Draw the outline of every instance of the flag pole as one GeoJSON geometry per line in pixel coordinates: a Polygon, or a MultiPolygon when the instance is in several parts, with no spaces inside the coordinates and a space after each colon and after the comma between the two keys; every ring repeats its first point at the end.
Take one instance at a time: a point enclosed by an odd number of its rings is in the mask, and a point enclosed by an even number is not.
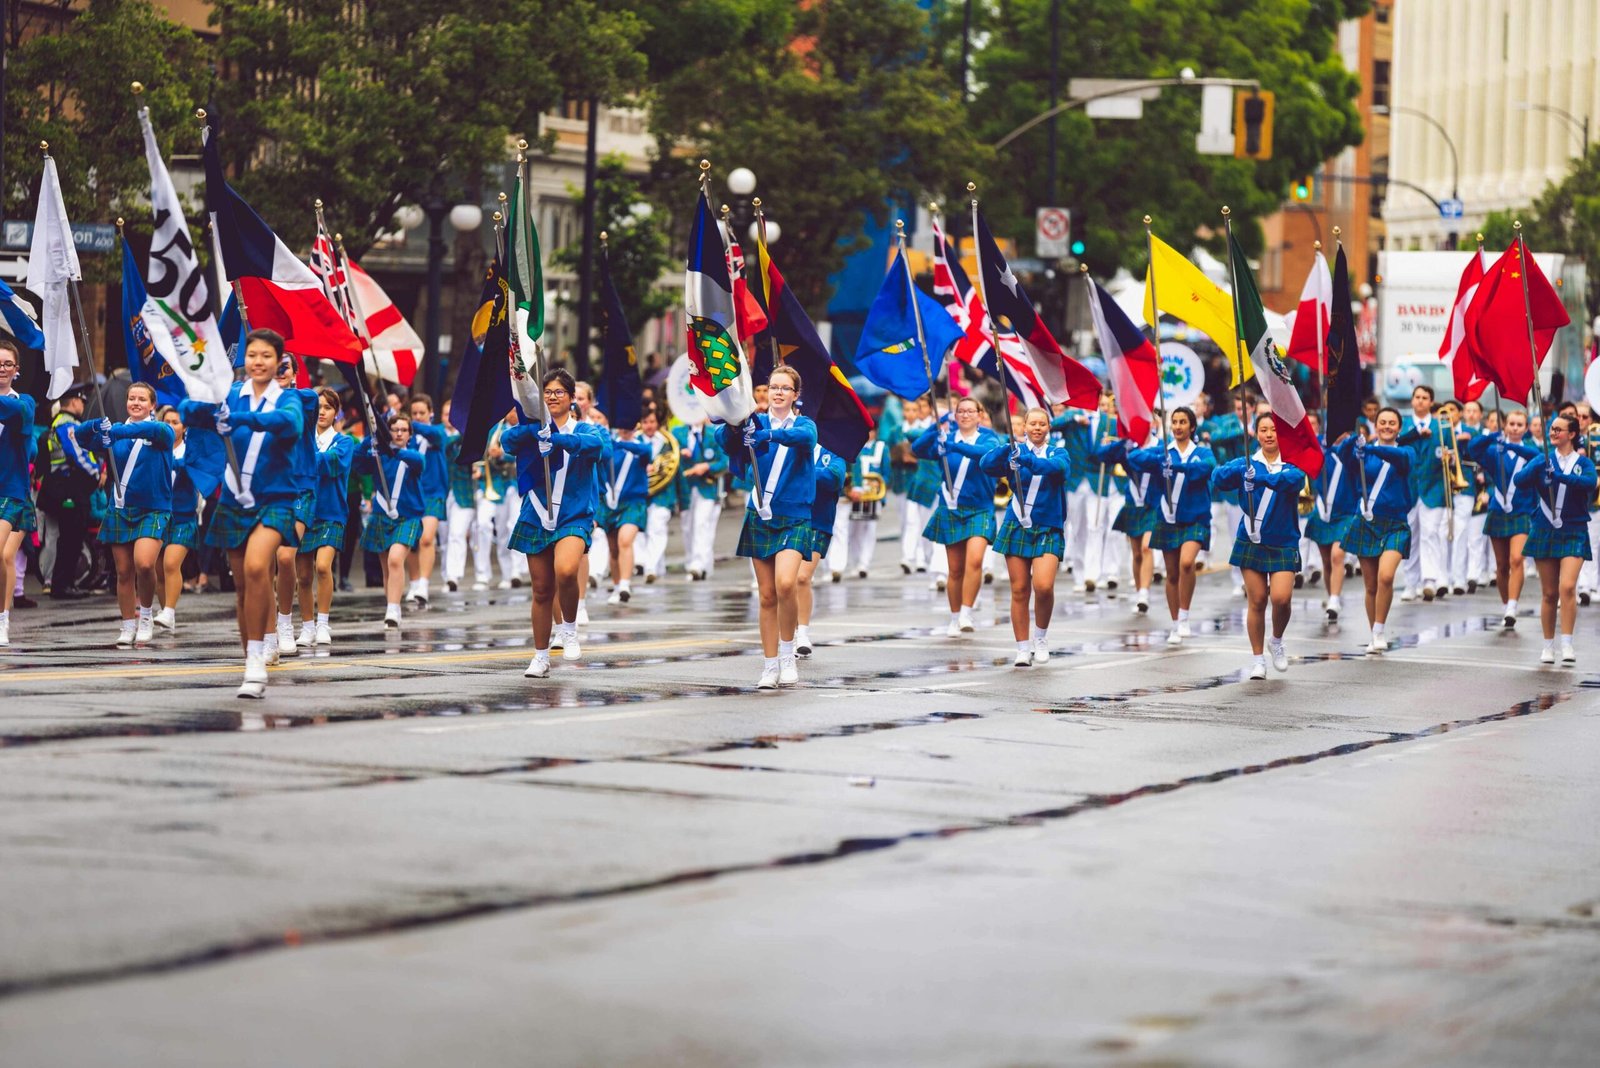
{"type": "MultiPolygon", "coordinates": [[[[1328,395],[1326,334],[1321,328],[1319,319],[1317,326],[1317,341],[1319,362],[1320,395],[1319,422],[1324,431],[1327,424],[1328,395]]],[[[1318,259],[1322,259],[1322,242],[1317,239],[1314,243],[1314,254],[1318,259]]],[[[1333,229],[1333,236],[1338,240],[1341,230],[1336,225],[1333,229]]],[[[1330,307],[1330,326],[1331,324],[1331,305],[1330,307]]]]}
{"type": "Polygon", "coordinates": [[[768,334],[773,358],[774,366],[784,366],[784,361],[772,322],[771,291],[770,273],[767,268],[770,258],[768,250],[766,230],[766,221],[760,196],[752,200],[757,227],[758,247],[758,269],[760,273],[765,307],[769,317],[768,334]]]}
{"type": "MultiPolygon", "coordinates": [[[[529,146],[525,138],[517,141],[517,191],[519,195],[518,219],[507,221],[513,223],[520,229],[527,223],[531,210],[528,200],[526,150],[529,146]]],[[[535,339],[531,339],[535,364],[535,389],[539,397],[541,422],[548,433],[553,433],[550,411],[543,397],[544,364],[542,348],[535,339]]],[[[512,358],[520,363],[521,349],[514,308],[509,308],[507,317],[512,358]]],[[[532,292],[531,266],[524,272],[522,264],[512,264],[509,269],[516,270],[522,290],[530,302],[536,297],[532,292]]],[[[541,455],[547,507],[552,507],[552,481],[548,454],[541,455]]],[[[531,239],[531,235],[516,244],[518,255],[524,259],[529,256],[528,243],[531,239]]],[[[542,292],[537,298],[543,300],[542,292]]],[[[527,366],[523,363],[524,374],[527,366]]]]}
{"type": "Polygon", "coordinates": [[[1148,298],[1154,321],[1151,325],[1152,336],[1157,351],[1158,381],[1157,405],[1159,416],[1159,435],[1162,443],[1163,465],[1163,496],[1168,510],[1173,508],[1170,479],[1167,474],[1166,454],[1169,443],[1165,399],[1165,387],[1162,381],[1159,328],[1159,303],[1157,297],[1154,243],[1152,228],[1152,217],[1146,213],[1142,220],[1147,234],[1147,253],[1149,261],[1149,289],[1148,298]]]}
{"type": "MultiPolygon", "coordinates": [[[[946,394],[946,407],[954,421],[954,391],[951,379],[952,370],[949,365],[949,361],[943,358],[941,370],[945,373],[947,385],[946,394]]],[[[935,389],[936,378],[930,362],[926,364],[929,376],[929,392],[930,410],[937,413],[937,403],[935,389]]],[[[937,203],[930,202],[928,206],[931,218],[937,218],[942,214],[937,203]]],[[[921,323],[920,309],[913,295],[913,309],[920,330],[921,323]]],[[[999,360],[999,353],[997,348],[995,352],[997,364],[999,360]]],[[[924,355],[927,356],[926,348],[924,344],[924,355]]],[[[909,274],[909,261],[907,265],[909,274]]]]}
{"type": "MultiPolygon", "coordinates": [[[[928,402],[931,410],[937,411],[937,403],[934,388],[934,380],[915,283],[911,276],[909,262],[905,260],[906,254],[905,224],[903,219],[897,219],[895,224],[898,252],[906,267],[909,300],[912,308],[918,346],[922,356],[926,373],[929,379],[928,402]]],[[[953,483],[947,455],[941,454],[941,461],[945,486],[948,492],[953,483]]]]}
{"type": "MultiPolygon", "coordinates": [[[[213,317],[218,326],[220,336],[223,317],[223,308],[219,288],[227,279],[215,213],[208,213],[208,227],[212,248],[213,268],[216,284],[207,286],[213,317]]],[[[224,444],[226,460],[237,485],[242,485],[240,464],[231,434],[219,434],[224,444]]],[[[195,114],[201,125],[202,145],[209,139],[210,132],[205,108],[197,108],[195,114]]],[[[233,354],[238,348],[238,337],[223,340],[229,345],[226,350],[231,372],[234,364],[233,354]]],[[[235,286],[235,296],[240,314],[241,327],[248,331],[242,298],[235,286]]],[[[222,192],[217,190],[213,197],[220,198],[222,192]]],[[[226,395],[221,403],[226,403],[226,395]]]]}
{"type": "Polygon", "coordinates": [[[1004,394],[1004,413],[1008,442],[1013,445],[1017,444],[1010,416],[1011,392],[1009,370],[1005,362],[993,316],[984,287],[981,248],[978,237],[979,201],[976,195],[976,184],[969,181],[966,187],[970,197],[974,243],[975,264],[977,268],[976,283],[980,299],[984,306],[985,315],[997,362],[1001,371],[1004,394]]]}
{"type": "MultiPolygon", "coordinates": [[[[1550,454],[1550,420],[1544,418],[1543,399],[1539,381],[1539,362],[1527,278],[1527,250],[1520,220],[1514,220],[1513,225],[1518,252],[1519,274],[1524,303],[1530,355],[1533,371],[1531,387],[1536,408],[1540,415],[1543,432],[1541,443],[1547,468],[1554,470],[1550,454]]],[[[1549,508],[1554,513],[1552,489],[1547,484],[1545,494],[1549,508]]]]}
{"type": "MultiPolygon", "coordinates": [[[[342,233],[335,233],[332,238],[335,270],[344,276],[351,304],[351,310],[358,322],[357,333],[369,354],[372,350],[372,343],[359,302],[349,278],[348,258],[342,242],[342,233]]],[[[371,385],[363,362],[356,370],[357,386],[364,408],[364,415],[371,437],[377,442],[378,428],[375,408],[372,402],[371,385]]],[[[384,499],[388,504],[391,519],[397,515],[397,503],[393,499],[386,474],[381,464],[376,464],[376,477],[384,499]]],[[[326,233],[320,197],[315,204],[319,232],[326,233]]],[[[375,353],[373,362],[376,369],[375,353]]]]}
{"type": "MultiPolygon", "coordinates": [[[[1235,317],[1234,355],[1231,363],[1239,378],[1234,396],[1239,400],[1242,414],[1241,421],[1247,448],[1254,435],[1247,426],[1253,422],[1247,408],[1247,395],[1244,389],[1244,378],[1240,350],[1242,343],[1239,324],[1242,317],[1240,309],[1238,283],[1233,252],[1234,244],[1231,229],[1231,209],[1225,204],[1221,209],[1229,247],[1228,263],[1231,288],[1231,302],[1235,317]]],[[[1246,481],[1246,505],[1244,512],[1247,527],[1259,533],[1259,527],[1254,515],[1254,494],[1248,485],[1254,481],[1252,477],[1246,481]]],[[[1249,460],[1253,468],[1253,457],[1249,460]]]]}
{"type": "MultiPolygon", "coordinates": [[[[1103,559],[1110,522],[1109,510],[1104,505],[1107,465],[1103,460],[1098,463],[1097,483],[1096,487],[1097,509],[1099,517],[1096,525],[1101,528],[1101,550],[1103,559]]],[[[1088,264],[1079,262],[1079,275],[1089,288],[1088,297],[1091,301],[1099,299],[1093,289],[1093,282],[1090,278],[1088,264]]],[[[1103,432],[1093,443],[1094,448],[1102,445],[1105,439],[1103,432]]],[[[1159,388],[1159,351],[1158,353],[1158,390],[1159,388]]],[[[1110,371],[1108,366],[1107,371],[1109,381],[1110,371]]]]}
{"type": "MultiPolygon", "coordinates": [[[[747,453],[750,461],[752,477],[751,482],[753,499],[759,512],[763,508],[759,462],[753,445],[746,445],[747,453]]],[[[701,192],[707,211],[712,211],[712,200],[710,192],[710,161],[702,158],[699,163],[701,192]]],[[[729,233],[718,230],[724,244],[723,252],[725,265],[730,261],[729,233]]],[[[733,334],[734,342],[739,351],[740,357],[748,366],[749,362],[737,340],[738,328],[735,320],[733,334]]],[[[730,263],[729,270],[730,297],[732,294],[733,282],[730,263]]],[[[748,422],[755,414],[753,410],[744,422],[748,422]]],[[[737,308],[733,312],[737,320],[737,308]]],[[[771,329],[769,308],[769,330],[771,329]]]]}
{"type": "MultiPolygon", "coordinates": [[[[602,230],[598,233],[599,243],[599,257],[604,279],[608,287],[614,288],[611,278],[609,259],[608,231],[602,230]]],[[[617,472],[617,461],[615,455],[615,450],[611,450],[608,462],[610,477],[608,485],[615,486],[617,472]]],[[[609,377],[610,369],[608,364],[609,356],[605,351],[606,345],[603,336],[602,351],[602,383],[609,377]]],[[[614,398],[608,397],[608,404],[612,404],[614,409],[614,398]]],[[[607,319],[609,319],[609,305],[607,305],[607,319]]],[[[603,334],[606,332],[603,326],[603,334]]]]}
{"type": "MultiPolygon", "coordinates": [[[[1505,418],[1502,408],[1503,394],[1499,384],[1490,379],[1489,387],[1494,389],[1496,396],[1496,414],[1500,433],[1504,434],[1504,424],[1505,418]]],[[[1480,260],[1480,270],[1481,262],[1484,252],[1484,234],[1479,231],[1476,235],[1476,254],[1480,260]]]]}
{"type": "MultiPolygon", "coordinates": [[[[1356,463],[1360,479],[1362,491],[1362,509],[1368,508],[1368,482],[1364,459],[1356,463]]],[[[1341,228],[1335,226],[1332,231],[1336,242],[1336,252],[1342,253],[1342,245],[1341,228]]],[[[1324,445],[1329,448],[1333,445],[1326,420],[1324,417],[1323,430],[1324,445]]],[[[1364,429],[1358,423],[1357,429],[1365,439],[1364,429]]],[[[1359,372],[1359,354],[1356,354],[1357,369],[1359,372]]],[[[1333,503],[1330,496],[1327,503],[1331,509],[1333,503]]],[[[1326,390],[1324,386],[1324,405],[1326,405],[1326,390]]],[[[1348,358],[1350,353],[1343,353],[1344,358],[1348,358]]],[[[1345,309],[1345,314],[1351,314],[1349,309],[1345,309]]],[[[1326,353],[1323,360],[1326,364],[1326,353]]],[[[1345,373],[1349,368],[1344,368],[1345,373]]]]}

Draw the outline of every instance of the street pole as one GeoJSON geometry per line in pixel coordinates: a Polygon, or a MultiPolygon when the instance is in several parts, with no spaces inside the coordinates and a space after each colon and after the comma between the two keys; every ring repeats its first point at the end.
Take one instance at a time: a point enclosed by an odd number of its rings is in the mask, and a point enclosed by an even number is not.
{"type": "MultiPolygon", "coordinates": [[[[1059,32],[1060,0],[1051,0],[1049,12],[1049,31],[1050,35],[1049,90],[1050,110],[1054,112],[1059,102],[1059,32]]],[[[1058,117],[1054,113],[1049,120],[1047,143],[1047,186],[1046,205],[1053,206],[1057,204],[1058,148],[1058,117]]]]}
{"type": "Polygon", "coordinates": [[[579,267],[579,292],[578,338],[574,353],[574,363],[577,379],[584,380],[589,378],[593,290],[593,267],[595,252],[595,239],[597,161],[598,99],[591,96],[588,101],[588,114],[585,167],[584,206],[582,233],[582,252],[579,267]]]}
{"type": "Polygon", "coordinates": [[[442,361],[440,352],[441,324],[442,275],[445,252],[445,243],[443,235],[443,222],[447,209],[444,199],[436,191],[425,204],[429,225],[427,265],[427,296],[428,308],[426,322],[425,359],[430,370],[425,378],[433,395],[437,397],[441,386],[442,361]]]}

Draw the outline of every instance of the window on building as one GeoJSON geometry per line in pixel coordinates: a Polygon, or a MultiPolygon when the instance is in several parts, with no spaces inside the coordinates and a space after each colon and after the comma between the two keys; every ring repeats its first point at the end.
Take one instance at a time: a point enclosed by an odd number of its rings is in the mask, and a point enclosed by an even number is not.
{"type": "Polygon", "coordinates": [[[1374,60],[1373,69],[1372,96],[1372,105],[1388,107],[1390,100],[1391,61],[1387,60],[1374,60]]]}
{"type": "Polygon", "coordinates": [[[1381,2],[1375,5],[1374,13],[1375,21],[1379,24],[1388,24],[1390,21],[1390,4],[1381,2]]]}

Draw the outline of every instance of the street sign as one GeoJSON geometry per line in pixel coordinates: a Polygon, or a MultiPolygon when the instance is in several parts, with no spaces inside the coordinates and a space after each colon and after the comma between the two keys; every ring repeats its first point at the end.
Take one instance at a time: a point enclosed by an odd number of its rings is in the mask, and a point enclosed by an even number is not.
{"type": "Polygon", "coordinates": [[[1440,201],[1439,206],[1440,216],[1445,219],[1461,219],[1464,215],[1464,202],[1457,198],[1448,198],[1440,201]]]}
{"type": "MultiPolygon", "coordinates": [[[[71,227],[75,247],[79,253],[109,253],[115,248],[116,228],[109,224],[73,223],[71,227]]],[[[0,230],[0,246],[7,250],[26,250],[30,248],[34,223],[28,220],[6,220],[0,230]]]]}
{"type": "Polygon", "coordinates": [[[1069,254],[1071,241],[1071,215],[1069,209],[1061,207],[1044,207],[1036,209],[1036,255],[1041,259],[1065,257],[1069,254]]]}

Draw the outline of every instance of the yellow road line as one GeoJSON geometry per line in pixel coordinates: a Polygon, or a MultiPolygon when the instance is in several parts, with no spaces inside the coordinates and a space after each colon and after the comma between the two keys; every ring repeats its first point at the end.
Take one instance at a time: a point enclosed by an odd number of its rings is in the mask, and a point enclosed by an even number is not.
{"type": "MultiPolygon", "coordinates": [[[[529,646],[516,649],[486,650],[455,654],[414,653],[350,658],[317,658],[287,661],[269,670],[270,673],[341,669],[362,666],[421,667],[530,657],[529,646]]],[[[97,669],[42,672],[19,672],[14,675],[0,674],[0,689],[6,688],[8,682],[23,683],[99,679],[108,675],[129,679],[185,677],[237,673],[240,669],[237,659],[226,663],[208,666],[176,666],[120,667],[115,664],[106,664],[97,669]]],[[[688,647],[708,648],[736,644],[732,639],[677,639],[647,642],[590,645],[591,649],[607,652],[632,653],[659,651],[688,647]]]]}

